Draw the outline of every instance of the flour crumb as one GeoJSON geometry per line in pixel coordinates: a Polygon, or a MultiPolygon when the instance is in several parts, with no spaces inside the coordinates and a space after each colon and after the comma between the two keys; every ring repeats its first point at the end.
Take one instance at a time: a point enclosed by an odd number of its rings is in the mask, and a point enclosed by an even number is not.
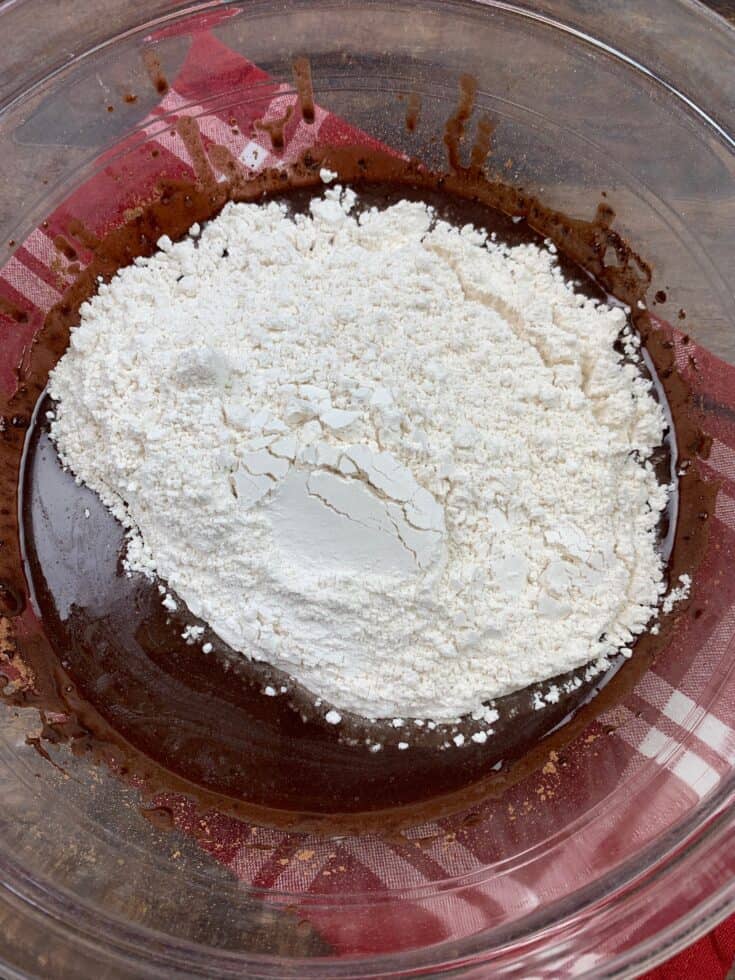
{"type": "Polygon", "coordinates": [[[544,700],[549,704],[554,704],[558,703],[560,698],[560,694],[558,686],[554,684],[551,684],[544,696],[544,700]]]}
{"type": "Polygon", "coordinates": [[[192,644],[204,634],[204,627],[197,625],[186,625],[181,635],[184,640],[190,645],[192,644]]]}
{"type": "Polygon", "coordinates": [[[688,598],[691,590],[692,580],[688,574],[683,574],[678,577],[679,585],[669,591],[665,597],[661,607],[663,614],[669,614],[673,609],[676,604],[688,598]]]}

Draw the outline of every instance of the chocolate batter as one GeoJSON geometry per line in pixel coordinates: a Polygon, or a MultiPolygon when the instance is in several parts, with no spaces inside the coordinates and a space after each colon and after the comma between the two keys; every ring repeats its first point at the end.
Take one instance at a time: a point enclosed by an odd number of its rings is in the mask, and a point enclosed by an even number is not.
{"type": "Polygon", "coordinates": [[[225,185],[201,178],[198,184],[169,183],[125,225],[94,245],[95,259],[49,316],[24,366],[18,392],[1,410],[7,420],[0,445],[0,487],[5,505],[0,513],[0,602],[7,617],[22,617],[28,593],[43,629],[18,628],[12,656],[34,680],[11,696],[14,702],[64,714],[65,720],[47,721],[43,737],[68,740],[145,779],[148,788],[188,792],[201,801],[257,820],[304,828],[382,829],[454,811],[520,777],[631,688],[665,640],[677,608],[657,636],[645,635],[637,642],[634,656],[541,711],[531,708],[534,687],[497,700],[500,719],[488,743],[443,751],[438,747],[458,731],[473,732],[473,723],[411,730],[409,752],[396,748],[406,731],[345,714],[336,730],[288,678],[288,694],[273,698],[261,694],[267,684],[278,688],[286,680],[277,670],[237,655],[208,630],[197,645],[187,646],[180,633],[194,618],[166,612],[156,586],[138,575],[128,579],[120,569],[124,532],[96,497],[61,468],[47,431],[45,385],[49,370],[65,350],[82,301],[94,292],[98,274],[107,279],[136,256],[151,253],[161,233],[180,238],[194,221],[207,221],[228,199],[255,200],[290,189],[288,199],[294,208],[302,208],[320,185],[318,169],[326,164],[355,186],[365,203],[387,204],[402,197],[426,199],[448,220],[481,226],[511,244],[551,237],[564,254],[565,272],[592,296],[611,293],[634,307],[633,322],[645,340],[659,395],[676,420],[676,435],[656,462],[665,481],[676,461],[687,468],[661,530],[661,547],[669,557],[671,578],[693,570],[704,547],[703,525],[714,490],[700,481],[690,461],[705,450],[685,385],[675,371],[669,342],[635,306],[650,280],[650,271],[610,227],[612,211],[602,206],[594,222],[574,220],[547,209],[522,191],[482,178],[474,160],[465,171],[457,160],[452,174],[428,175],[419,165],[390,157],[323,148],[309,152],[289,175],[274,170],[249,181],[234,172],[225,185]],[[367,742],[382,742],[383,750],[371,753],[367,742]],[[200,646],[208,640],[215,649],[205,656],[200,646]]]}

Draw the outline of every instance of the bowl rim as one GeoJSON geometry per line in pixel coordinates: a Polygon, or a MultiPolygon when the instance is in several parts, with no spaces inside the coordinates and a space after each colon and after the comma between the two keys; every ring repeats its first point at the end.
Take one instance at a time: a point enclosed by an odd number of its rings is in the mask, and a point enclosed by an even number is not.
{"type": "MultiPolygon", "coordinates": [[[[461,939],[462,955],[449,966],[442,958],[442,947],[459,943],[440,943],[428,949],[335,961],[316,957],[291,961],[305,977],[326,975],[338,977],[375,975],[375,967],[393,972],[448,965],[448,972],[489,963],[509,943],[545,930],[550,934],[560,931],[571,916],[603,902],[606,907],[596,911],[609,916],[625,897],[637,895],[653,901],[658,889],[671,889],[672,875],[684,879],[710,861],[719,882],[684,915],[670,922],[664,929],[613,957],[604,966],[604,976],[628,977],[670,956],[712,928],[735,909],[735,858],[721,866],[735,819],[735,772],[706,800],[659,839],[593,883],[544,908],[518,919],[501,943],[488,950],[488,937],[499,932],[498,927],[461,939]]],[[[65,934],[78,936],[80,942],[107,955],[115,948],[126,966],[178,966],[183,977],[194,959],[201,959],[203,975],[211,975],[212,966],[221,961],[223,968],[253,966],[258,976],[278,976],[266,969],[274,958],[261,954],[231,953],[177,940],[141,926],[131,926],[88,907],[74,897],[31,878],[0,854],[0,892],[23,913],[64,924],[65,934]],[[140,952],[142,943],[158,950],[154,958],[140,952]],[[188,955],[185,963],[177,953],[188,955]]],[[[448,0],[460,6],[496,8],[515,15],[541,21],[605,52],[645,75],[687,106],[707,128],[735,152],[735,138],[718,120],[671,83],[626,53],[570,24],[504,0],[448,0]]],[[[30,96],[57,74],[124,36],[119,34],[64,61],[0,107],[0,117],[5,110],[30,96]]],[[[160,28],[196,13],[223,6],[218,0],[199,3],[166,5],[166,11],[128,34],[160,28]]],[[[715,28],[729,32],[729,40],[735,45],[735,28],[696,0],[671,0],[675,4],[707,19],[715,28]]],[[[0,956],[8,976],[20,975],[0,956]]],[[[596,969],[578,976],[600,976],[596,969]]],[[[393,891],[385,899],[396,899],[393,891]]]]}

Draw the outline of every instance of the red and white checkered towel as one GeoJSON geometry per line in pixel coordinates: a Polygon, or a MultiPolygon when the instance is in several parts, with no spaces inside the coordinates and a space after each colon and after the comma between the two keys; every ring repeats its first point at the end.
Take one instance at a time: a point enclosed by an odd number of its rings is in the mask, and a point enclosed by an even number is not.
{"type": "MultiPolygon", "coordinates": [[[[252,826],[218,813],[201,815],[184,799],[167,800],[178,826],[246,883],[260,889],[298,895],[308,902],[310,920],[336,949],[358,955],[439,942],[484,929],[522,911],[529,913],[570,892],[570,882],[585,883],[592,872],[601,873],[652,842],[716,789],[735,764],[735,672],[728,668],[735,645],[735,579],[728,564],[735,551],[735,369],[673,333],[679,365],[699,398],[714,445],[703,471],[722,483],[711,525],[711,547],[695,582],[695,593],[710,597],[703,616],[689,620],[624,704],[598,720],[555,762],[507,793],[476,808],[471,822],[450,819],[412,830],[403,842],[374,838],[322,840],[252,826]],[[369,930],[361,913],[335,915],[318,899],[394,889],[413,890],[397,923],[389,906],[371,905],[369,930]],[[499,864],[490,880],[482,877],[483,868],[526,850],[529,857],[506,876],[499,864]],[[430,898],[421,897],[424,886],[462,877],[464,886],[430,898]],[[535,861],[534,850],[540,844],[558,859],[535,861]],[[573,843],[557,830],[570,824],[575,828],[573,843]]],[[[196,116],[204,145],[223,144],[252,171],[293,159],[313,143],[377,145],[376,141],[319,107],[313,124],[305,124],[295,110],[285,129],[285,150],[274,152],[268,134],[251,126],[255,119],[279,118],[297,100],[291,86],[270,81],[264,72],[219,42],[203,19],[176,82],[138,130],[101,160],[97,174],[75,191],[23,242],[0,271],[0,297],[29,314],[21,323],[0,311],[0,389],[9,394],[16,384],[14,369],[44,318],[73,278],[53,242],[58,234],[74,241],[69,224],[76,218],[98,235],[117,225],[127,207],[150,194],[161,177],[191,177],[194,170],[185,145],[170,124],[180,115],[196,116]],[[218,82],[230,90],[257,87],[256,99],[222,112],[209,111],[215,67],[218,82]]],[[[92,258],[82,243],[75,241],[82,266],[92,258]]],[[[24,628],[38,629],[28,611],[24,628]]]]}

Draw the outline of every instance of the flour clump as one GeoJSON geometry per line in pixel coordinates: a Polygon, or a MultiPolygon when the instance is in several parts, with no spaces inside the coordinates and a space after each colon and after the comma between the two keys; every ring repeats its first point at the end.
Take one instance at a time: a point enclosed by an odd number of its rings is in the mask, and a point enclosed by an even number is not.
{"type": "MultiPolygon", "coordinates": [[[[179,243],[162,237],[157,253],[122,270],[83,307],[68,350],[51,375],[50,392],[56,402],[51,431],[63,463],[100,497],[129,531],[125,564],[130,573],[161,577],[163,601],[176,608],[171,592],[236,651],[285,670],[324,703],[331,725],[347,710],[373,718],[456,719],[507,693],[591,663],[601,667],[645,629],[666,590],[656,531],[671,489],[659,483],[650,458],[666,432],[665,416],[635,358],[620,353],[616,341],[636,352],[623,310],[585,298],[565,281],[552,251],[532,245],[505,246],[472,227],[454,228],[423,203],[404,201],[383,209],[361,209],[353,191],[336,184],[312,200],[306,213],[292,213],[284,203],[228,204],[218,217],[179,243]]],[[[186,635],[195,644],[201,626],[186,635]]]]}

